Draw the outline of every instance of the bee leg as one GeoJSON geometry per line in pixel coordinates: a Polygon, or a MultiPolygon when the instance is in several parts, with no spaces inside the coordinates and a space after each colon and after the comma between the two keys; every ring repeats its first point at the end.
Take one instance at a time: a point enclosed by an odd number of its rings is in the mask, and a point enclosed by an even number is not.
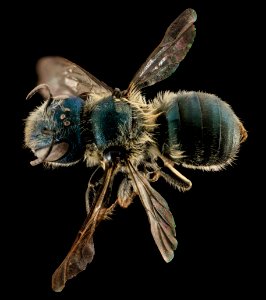
{"type": "Polygon", "coordinates": [[[98,166],[91,176],[89,180],[87,189],[85,195],[85,205],[87,214],[89,214],[91,209],[92,203],[95,199],[97,194],[97,191],[99,188],[103,183],[102,177],[103,175],[103,169],[99,167],[98,166]]]}
{"type": "Polygon", "coordinates": [[[160,176],[164,178],[167,182],[177,188],[181,191],[185,191],[189,190],[192,186],[192,182],[177,170],[174,167],[175,163],[169,159],[161,155],[160,156],[166,168],[171,171],[171,173],[175,175],[175,178],[174,178],[161,170],[158,172],[160,172],[160,176]]]}
{"type": "Polygon", "coordinates": [[[129,197],[124,199],[120,198],[117,199],[119,204],[122,208],[127,208],[133,201],[133,200],[137,194],[133,191],[130,195],[129,197]]]}
{"type": "Polygon", "coordinates": [[[159,170],[155,171],[146,173],[146,178],[147,178],[149,182],[155,182],[160,178],[161,174],[159,170]]]}
{"type": "Polygon", "coordinates": [[[132,202],[136,194],[134,190],[130,179],[128,178],[124,178],[121,183],[118,190],[117,196],[117,200],[116,200],[121,207],[123,208],[127,208],[132,202]]]}
{"type": "Polygon", "coordinates": [[[118,198],[110,207],[106,208],[102,208],[99,213],[99,215],[103,221],[105,219],[110,219],[111,214],[112,216],[113,211],[119,202],[118,203],[118,198]]]}
{"type": "Polygon", "coordinates": [[[161,175],[160,174],[160,168],[156,162],[154,161],[145,161],[143,164],[143,173],[146,178],[149,182],[155,182],[159,179],[161,175]]]}

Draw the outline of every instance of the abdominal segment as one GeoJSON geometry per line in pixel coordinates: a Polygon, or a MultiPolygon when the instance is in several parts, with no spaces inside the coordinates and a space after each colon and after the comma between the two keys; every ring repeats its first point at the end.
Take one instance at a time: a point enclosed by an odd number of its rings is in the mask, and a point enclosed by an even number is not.
{"type": "Polygon", "coordinates": [[[159,129],[162,133],[157,133],[159,144],[163,153],[169,156],[175,161],[186,167],[193,168],[198,168],[214,170],[218,170],[233,161],[238,151],[241,141],[246,138],[246,132],[242,124],[229,105],[214,95],[200,92],[183,92],[178,94],[170,93],[161,99],[164,111],[158,119],[159,129]]]}

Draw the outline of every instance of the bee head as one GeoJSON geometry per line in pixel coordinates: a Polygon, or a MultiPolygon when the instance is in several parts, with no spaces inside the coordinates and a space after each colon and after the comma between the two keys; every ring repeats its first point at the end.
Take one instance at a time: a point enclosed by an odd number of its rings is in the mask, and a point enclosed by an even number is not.
{"type": "Polygon", "coordinates": [[[55,166],[60,165],[64,165],[68,166],[77,162],[82,158],[85,147],[81,136],[80,117],[83,109],[84,101],[80,98],[75,96],[62,99],[61,97],[54,98],[50,98],[32,112],[26,120],[25,129],[25,145],[32,150],[37,159],[31,162],[32,166],[44,162],[55,166]]]}

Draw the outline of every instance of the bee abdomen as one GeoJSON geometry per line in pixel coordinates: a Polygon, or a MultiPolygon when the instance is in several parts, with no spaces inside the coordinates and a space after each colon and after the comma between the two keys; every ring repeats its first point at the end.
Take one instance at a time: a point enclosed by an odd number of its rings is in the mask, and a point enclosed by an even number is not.
{"type": "Polygon", "coordinates": [[[165,103],[163,98],[162,101],[164,108],[164,112],[158,120],[162,127],[161,130],[165,127],[167,133],[165,137],[165,131],[164,132],[164,138],[159,138],[162,149],[166,153],[177,162],[187,167],[217,170],[230,163],[235,157],[238,151],[240,143],[246,138],[246,132],[242,124],[229,105],[212,94],[197,92],[184,92],[176,94],[166,94],[165,103]]]}

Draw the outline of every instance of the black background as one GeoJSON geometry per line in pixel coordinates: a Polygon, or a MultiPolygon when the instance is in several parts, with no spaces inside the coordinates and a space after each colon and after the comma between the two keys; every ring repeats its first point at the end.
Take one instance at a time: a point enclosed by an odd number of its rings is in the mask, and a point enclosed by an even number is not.
{"type": "Polygon", "coordinates": [[[260,281],[256,276],[255,267],[260,263],[257,258],[260,250],[259,219],[259,202],[264,196],[259,196],[259,176],[257,171],[264,158],[259,154],[259,113],[263,99],[256,95],[257,85],[255,67],[259,65],[259,40],[256,35],[260,20],[254,19],[261,8],[245,5],[232,7],[229,1],[162,1],[149,3],[126,2],[122,4],[86,3],[86,8],[79,0],[59,7],[48,3],[32,7],[23,6],[10,9],[7,28],[4,32],[6,54],[3,58],[3,63],[9,65],[5,74],[7,78],[4,115],[8,121],[3,124],[3,132],[7,134],[3,148],[9,152],[3,158],[3,165],[7,167],[5,182],[8,192],[4,197],[7,208],[2,210],[3,224],[2,247],[8,254],[2,258],[6,264],[4,287],[11,296],[17,292],[22,296],[32,296],[36,299],[81,299],[113,297],[121,298],[149,296],[156,298],[161,291],[164,299],[170,295],[182,299],[189,299],[193,296],[215,299],[219,296],[254,294],[260,281]],[[199,16],[196,23],[197,35],[192,48],[173,76],[144,91],[150,99],[160,90],[198,90],[216,94],[231,105],[244,124],[249,134],[247,142],[242,145],[238,158],[234,165],[221,172],[213,173],[188,170],[181,170],[193,183],[192,191],[182,194],[162,182],[154,185],[167,200],[176,221],[177,238],[179,242],[173,261],[167,265],[163,260],[152,239],[147,218],[138,198],[127,210],[118,209],[111,220],[100,224],[95,235],[96,256],[86,270],[67,283],[66,288],[59,294],[53,292],[50,285],[52,273],[66,255],[85,217],[84,194],[91,172],[83,163],[70,168],[46,170],[41,166],[31,167],[28,162],[34,157],[29,151],[23,148],[23,121],[38,102],[34,99],[28,102],[24,100],[27,94],[36,84],[35,64],[40,57],[48,55],[60,55],[78,64],[112,87],[126,88],[136,71],[161,40],[167,27],[187,7],[194,8],[199,16]]]}

